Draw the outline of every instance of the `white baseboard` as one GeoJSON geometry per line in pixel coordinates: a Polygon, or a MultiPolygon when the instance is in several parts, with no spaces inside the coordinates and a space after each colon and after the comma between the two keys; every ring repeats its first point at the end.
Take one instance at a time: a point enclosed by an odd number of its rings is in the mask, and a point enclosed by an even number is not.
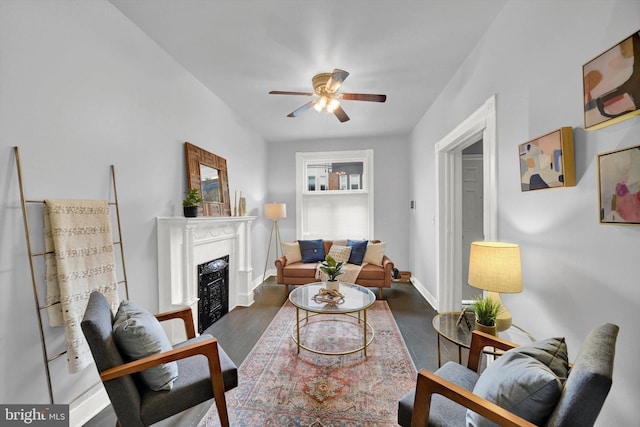
{"type": "MultiPolygon", "coordinates": [[[[264,275],[265,279],[270,277],[273,276],[277,276],[277,271],[275,268],[271,268],[267,270],[266,271],[264,275]]],[[[263,277],[261,274],[261,276],[255,279],[253,282],[257,284],[254,287],[254,288],[263,283],[262,281],[263,277]]]]}
{"type": "Polygon", "coordinates": [[[437,312],[438,310],[438,301],[415,276],[411,276],[410,280],[414,287],[437,312]]]}
{"type": "Polygon", "coordinates": [[[102,383],[99,383],[83,395],[75,400],[70,406],[70,411],[69,415],[70,421],[70,427],[81,427],[94,417],[111,403],[102,383]]]}

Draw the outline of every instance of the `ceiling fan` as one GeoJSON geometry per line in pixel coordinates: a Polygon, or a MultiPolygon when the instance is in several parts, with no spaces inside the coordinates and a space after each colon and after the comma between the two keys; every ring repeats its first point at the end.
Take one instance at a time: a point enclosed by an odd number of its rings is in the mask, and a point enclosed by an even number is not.
{"type": "Polygon", "coordinates": [[[349,74],[348,72],[340,69],[334,69],[332,73],[320,73],[315,75],[312,79],[314,92],[270,91],[269,94],[284,95],[295,95],[314,96],[315,98],[287,115],[287,117],[297,117],[303,112],[312,107],[319,112],[324,110],[328,113],[334,113],[340,122],[345,122],[350,119],[340,105],[340,100],[354,100],[359,101],[382,102],[386,102],[386,95],[374,94],[338,93],[343,82],[349,74]]]}

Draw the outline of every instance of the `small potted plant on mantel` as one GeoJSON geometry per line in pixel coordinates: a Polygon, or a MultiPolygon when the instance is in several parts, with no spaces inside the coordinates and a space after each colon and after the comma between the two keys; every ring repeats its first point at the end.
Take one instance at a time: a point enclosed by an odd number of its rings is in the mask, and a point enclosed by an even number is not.
{"type": "Polygon", "coordinates": [[[325,273],[328,277],[327,288],[331,290],[339,290],[339,283],[336,277],[344,273],[341,270],[344,263],[342,262],[337,262],[334,258],[327,254],[324,261],[320,264],[320,270],[325,273]]]}
{"type": "Polygon", "coordinates": [[[185,192],[186,197],[183,201],[183,212],[185,217],[197,217],[199,205],[203,200],[200,196],[199,190],[194,188],[185,192]]]}
{"type": "Polygon", "coordinates": [[[475,313],[475,329],[494,335],[497,335],[496,318],[502,307],[501,303],[494,300],[488,297],[482,297],[480,294],[472,305],[475,313]]]}

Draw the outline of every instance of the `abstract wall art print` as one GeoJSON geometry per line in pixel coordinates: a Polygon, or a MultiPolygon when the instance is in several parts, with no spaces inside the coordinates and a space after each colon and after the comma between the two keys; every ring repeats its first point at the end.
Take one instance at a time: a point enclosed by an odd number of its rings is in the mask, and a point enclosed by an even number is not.
{"type": "Polygon", "coordinates": [[[519,145],[520,171],[521,191],[526,191],[562,187],[576,186],[572,130],[572,127],[564,127],[525,143],[519,145]]]}
{"type": "Polygon", "coordinates": [[[610,125],[640,114],[640,31],[635,33],[605,52],[601,54],[583,66],[584,111],[585,130],[595,130],[610,125]]]}
{"type": "Polygon", "coordinates": [[[598,155],[600,214],[600,223],[633,224],[640,224],[640,146],[636,146],[598,155]]]}

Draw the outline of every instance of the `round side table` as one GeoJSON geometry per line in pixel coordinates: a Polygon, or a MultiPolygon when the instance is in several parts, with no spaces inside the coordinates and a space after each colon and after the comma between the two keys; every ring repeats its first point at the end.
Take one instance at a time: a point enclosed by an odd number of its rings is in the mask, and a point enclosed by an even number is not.
{"type": "MultiPolygon", "coordinates": [[[[465,312],[466,323],[463,318],[459,324],[458,322],[461,312],[445,312],[435,315],[431,323],[438,334],[438,367],[441,367],[441,337],[458,346],[458,362],[462,364],[462,348],[470,349],[473,327],[475,319],[473,312],[465,312]]],[[[527,344],[536,340],[527,332],[513,323],[510,328],[504,331],[498,333],[498,337],[518,344],[527,344]]],[[[485,350],[485,354],[499,355],[500,352],[485,350]]]]}

